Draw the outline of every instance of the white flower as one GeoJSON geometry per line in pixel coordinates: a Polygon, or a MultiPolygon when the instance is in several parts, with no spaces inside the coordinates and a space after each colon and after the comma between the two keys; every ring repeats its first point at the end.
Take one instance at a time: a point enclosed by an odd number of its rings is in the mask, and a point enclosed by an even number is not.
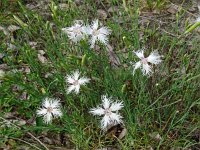
{"type": "Polygon", "coordinates": [[[159,52],[155,51],[151,52],[151,53],[146,59],[144,56],[144,50],[140,50],[136,52],[134,52],[140,59],[140,61],[139,61],[134,64],[133,65],[134,69],[133,72],[133,76],[134,74],[136,69],[141,68],[143,73],[143,75],[151,75],[153,71],[152,70],[152,66],[148,65],[150,64],[148,63],[155,64],[155,65],[161,63],[162,60],[161,59],[162,56],[157,53],[159,52]]]}
{"type": "Polygon", "coordinates": [[[86,33],[91,36],[90,41],[89,40],[91,48],[94,48],[94,46],[96,42],[96,41],[100,41],[102,43],[106,45],[108,44],[108,38],[107,36],[111,34],[111,30],[107,27],[104,26],[99,28],[99,22],[100,21],[97,20],[93,21],[92,25],[87,27],[86,29],[86,33]]]}
{"type": "Polygon", "coordinates": [[[43,119],[46,124],[50,123],[52,122],[52,118],[57,118],[62,116],[62,111],[61,113],[60,107],[61,105],[59,100],[58,99],[46,98],[43,100],[42,107],[37,110],[37,115],[39,116],[43,116],[43,119]]]}
{"type": "Polygon", "coordinates": [[[80,86],[83,85],[85,85],[87,82],[88,84],[90,79],[83,77],[79,78],[80,74],[79,71],[76,71],[72,74],[74,75],[67,75],[65,80],[67,81],[65,82],[69,84],[69,88],[68,86],[67,91],[68,94],[72,92],[73,91],[75,91],[76,94],[78,94],[80,90],[80,86]]]}
{"type": "Polygon", "coordinates": [[[101,98],[103,103],[102,102],[102,106],[98,106],[97,108],[93,108],[89,111],[94,115],[102,116],[104,115],[103,119],[101,121],[101,127],[104,131],[108,126],[109,125],[115,125],[123,122],[122,119],[123,118],[118,112],[122,107],[123,109],[123,103],[121,102],[112,102],[111,98],[109,98],[105,95],[104,94],[101,98]]]}
{"type": "Polygon", "coordinates": [[[83,25],[83,21],[81,20],[76,20],[75,22],[74,20],[74,25],[70,27],[62,28],[62,31],[68,35],[69,39],[70,39],[74,42],[76,43],[85,38],[85,34],[86,36],[85,31],[86,27],[84,26],[83,25]]]}

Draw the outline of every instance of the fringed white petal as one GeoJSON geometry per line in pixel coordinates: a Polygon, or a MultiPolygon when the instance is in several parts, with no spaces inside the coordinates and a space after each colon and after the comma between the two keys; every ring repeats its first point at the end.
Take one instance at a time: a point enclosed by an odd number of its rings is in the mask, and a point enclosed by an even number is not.
{"type": "Polygon", "coordinates": [[[45,106],[46,108],[50,106],[51,100],[49,98],[45,98],[42,104],[44,108],[45,106]]]}
{"type": "Polygon", "coordinates": [[[121,102],[115,102],[113,103],[112,103],[110,107],[111,109],[111,111],[117,111],[121,109],[122,107],[123,109],[123,103],[121,102]]]}
{"type": "Polygon", "coordinates": [[[89,83],[90,79],[83,77],[81,78],[80,78],[78,82],[79,82],[80,85],[86,85],[84,84],[89,83]]]}
{"type": "Polygon", "coordinates": [[[77,85],[73,87],[75,87],[75,89],[74,89],[76,94],[78,94],[80,90],[80,84],[77,85]]]}
{"type": "Polygon", "coordinates": [[[154,51],[147,57],[147,61],[153,64],[158,64],[162,62],[161,58],[162,56],[158,54],[158,51],[154,51]]]}
{"type": "Polygon", "coordinates": [[[73,74],[73,78],[74,80],[78,80],[80,75],[79,71],[77,69],[73,74]]]}
{"type": "Polygon", "coordinates": [[[62,116],[62,113],[60,109],[54,109],[52,113],[53,113],[54,117],[57,118],[62,116]]]}
{"type": "Polygon", "coordinates": [[[54,108],[59,108],[61,104],[60,103],[59,99],[54,99],[51,103],[51,107],[54,108]]]}
{"type": "Polygon", "coordinates": [[[106,95],[103,95],[102,97],[103,105],[104,109],[106,109],[110,107],[111,100],[109,98],[108,99],[106,95]]]}
{"type": "Polygon", "coordinates": [[[92,28],[93,30],[97,30],[98,28],[98,19],[94,21],[93,20],[92,28]]]}
{"type": "Polygon", "coordinates": [[[62,28],[62,31],[67,34],[69,34],[72,30],[73,32],[73,28],[71,27],[65,27],[67,28],[62,28]]]}
{"type": "Polygon", "coordinates": [[[152,70],[151,66],[147,64],[144,64],[143,63],[142,68],[143,75],[148,75],[149,77],[152,73],[152,70]]]}
{"type": "Polygon", "coordinates": [[[105,130],[107,126],[111,123],[110,117],[105,115],[102,119],[101,122],[101,127],[104,131],[105,130]]]}
{"type": "Polygon", "coordinates": [[[75,91],[75,86],[74,85],[70,85],[67,89],[67,94],[71,93],[74,89],[75,91]]]}
{"type": "Polygon", "coordinates": [[[75,83],[74,82],[74,77],[73,79],[71,75],[67,75],[66,78],[66,82],[70,83],[71,84],[75,83]]]}
{"type": "Polygon", "coordinates": [[[82,29],[83,34],[86,35],[91,35],[93,30],[92,29],[88,24],[87,26],[83,26],[82,29]]]}
{"type": "Polygon", "coordinates": [[[132,66],[134,67],[133,70],[133,76],[135,73],[136,69],[140,68],[142,64],[140,61],[136,63],[132,66]]]}
{"type": "Polygon", "coordinates": [[[135,52],[134,52],[137,56],[138,57],[141,59],[145,58],[144,57],[144,50],[142,49],[143,50],[139,50],[135,52]]]}
{"type": "Polygon", "coordinates": [[[99,41],[105,45],[108,45],[108,40],[107,36],[106,36],[103,34],[99,34],[97,37],[98,41],[99,41]]]}
{"type": "Polygon", "coordinates": [[[90,48],[94,48],[96,42],[98,37],[96,36],[92,36],[89,42],[90,42],[90,48]]]}
{"type": "Polygon", "coordinates": [[[104,109],[100,107],[96,107],[98,108],[94,108],[90,110],[90,114],[91,113],[94,115],[99,115],[100,116],[104,114],[104,109]]]}
{"type": "Polygon", "coordinates": [[[47,109],[43,108],[41,108],[36,111],[37,115],[42,116],[46,114],[47,114],[47,109]]]}
{"type": "Polygon", "coordinates": [[[52,122],[52,117],[51,113],[46,113],[48,114],[44,115],[43,119],[46,124],[48,124],[52,122]]]}
{"type": "Polygon", "coordinates": [[[111,34],[111,30],[109,28],[105,27],[101,27],[99,30],[100,33],[106,35],[110,35],[111,34]]]}
{"type": "Polygon", "coordinates": [[[112,113],[110,116],[111,119],[113,123],[117,124],[122,123],[122,116],[120,116],[120,115],[116,113],[112,113]]]}

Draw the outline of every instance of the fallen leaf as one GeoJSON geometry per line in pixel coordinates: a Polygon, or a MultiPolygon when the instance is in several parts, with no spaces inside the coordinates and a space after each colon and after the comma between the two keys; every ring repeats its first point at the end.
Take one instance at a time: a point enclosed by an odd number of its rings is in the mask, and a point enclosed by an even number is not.
{"type": "Polygon", "coordinates": [[[124,138],[127,133],[127,129],[125,128],[124,127],[119,135],[118,139],[120,139],[120,140],[124,138]]]}
{"type": "Polygon", "coordinates": [[[27,4],[26,7],[31,10],[35,9],[36,7],[37,9],[37,5],[31,4],[27,4]]]}
{"type": "Polygon", "coordinates": [[[200,1],[198,1],[198,9],[200,12],[200,1]]]}
{"type": "Polygon", "coordinates": [[[24,120],[16,120],[16,124],[19,126],[22,126],[26,124],[26,121],[24,120]]]}
{"type": "Polygon", "coordinates": [[[20,29],[20,27],[18,26],[13,25],[9,25],[7,29],[11,32],[13,32],[20,29]]]}
{"type": "Polygon", "coordinates": [[[159,141],[162,139],[159,133],[157,132],[152,132],[154,133],[150,133],[149,135],[151,138],[156,140],[159,141]]]}
{"type": "Polygon", "coordinates": [[[39,54],[44,55],[45,53],[45,51],[43,50],[38,50],[38,52],[39,54]]]}
{"type": "Polygon", "coordinates": [[[119,10],[118,6],[113,6],[115,7],[110,7],[108,10],[109,13],[119,12],[119,10]]]}
{"type": "Polygon", "coordinates": [[[47,78],[53,75],[52,73],[48,72],[47,72],[44,77],[47,78]]]}
{"type": "Polygon", "coordinates": [[[35,49],[37,45],[37,42],[31,42],[33,41],[29,42],[29,44],[31,47],[31,48],[35,49]]]}
{"type": "Polygon", "coordinates": [[[60,3],[59,6],[60,9],[63,10],[67,10],[69,7],[69,5],[65,3],[60,3]]]}
{"type": "Polygon", "coordinates": [[[83,4],[84,0],[74,0],[75,4],[79,5],[83,4]]]}
{"type": "Polygon", "coordinates": [[[150,145],[149,147],[148,145],[147,150],[153,150],[153,149],[150,145]]]}
{"type": "Polygon", "coordinates": [[[8,119],[8,118],[12,118],[15,114],[12,112],[7,112],[9,113],[5,113],[3,116],[3,118],[8,119]]]}
{"type": "Polygon", "coordinates": [[[12,50],[16,50],[18,48],[16,46],[10,43],[7,43],[8,49],[12,50]]]}
{"type": "Polygon", "coordinates": [[[105,11],[102,9],[98,9],[97,12],[97,16],[98,14],[99,18],[106,19],[108,15],[107,15],[106,11],[105,11]]]}
{"type": "Polygon", "coordinates": [[[53,140],[47,137],[44,137],[43,142],[47,144],[51,144],[50,145],[54,144],[53,140]]]}
{"type": "Polygon", "coordinates": [[[0,30],[4,32],[3,33],[7,36],[10,35],[6,28],[1,26],[0,25],[0,30]]]}
{"type": "Polygon", "coordinates": [[[112,47],[109,45],[108,46],[108,50],[109,60],[110,62],[113,67],[119,67],[121,65],[120,61],[118,57],[114,52],[112,47]]]}
{"type": "Polygon", "coordinates": [[[8,69],[8,65],[6,64],[0,64],[0,68],[1,70],[5,70],[8,69]]]}
{"type": "Polygon", "coordinates": [[[31,72],[30,67],[29,66],[25,66],[24,68],[24,72],[28,74],[31,72]]]}
{"type": "Polygon", "coordinates": [[[38,53],[38,58],[41,63],[46,63],[47,61],[47,60],[43,55],[39,54],[38,53]]]}
{"type": "Polygon", "coordinates": [[[115,139],[116,138],[120,139],[120,140],[124,138],[127,132],[127,130],[123,125],[119,124],[112,126],[109,127],[106,134],[108,135],[106,136],[112,139],[113,137],[115,139]]]}
{"type": "Polygon", "coordinates": [[[20,99],[23,100],[27,100],[29,97],[26,91],[25,91],[21,94],[20,99]]]}
{"type": "Polygon", "coordinates": [[[2,79],[5,75],[5,71],[4,71],[0,69],[0,79],[2,79]]]}
{"type": "Polygon", "coordinates": [[[18,146],[18,150],[30,150],[30,147],[24,145],[22,146],[18,146]]]}
{"type": "Polygon", "coordinates": [[[171,4],[167,10],[167,12],[171,13],[172,14],[176,14],[178,10],[178,6],[171,4]]]}

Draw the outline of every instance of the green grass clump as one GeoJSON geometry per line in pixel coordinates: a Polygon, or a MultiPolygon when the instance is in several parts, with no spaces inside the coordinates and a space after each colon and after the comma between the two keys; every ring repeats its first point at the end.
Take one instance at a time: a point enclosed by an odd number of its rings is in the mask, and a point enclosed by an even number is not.
{"type": "MultiPolygon", "coordinates": [[[[199,138],[200,132],[200,96],[199,92],[200,86],[199,82],[200,72],[200,51],[199,40],[195,33],[183,36],[173,36],[167,32],[161,32],[160,27],[156,22],[148,24],[144,26],[140,23],[139,9],[141,4],[136,0],[133,2],[103,1],[98,3],[91,0],[86,0],[81,4],[77,4],[72,1],[65,2],[67,9],[60,9],[58,1],[51,2],[43,13],[42,9],[33,11],[26,8],[24,3],[17,3],[17,8],[8,7],[8,10],[3,9],[0,13],[6,17],[0,17],[2,26],[6,27],[13,23],[21,28],[7,35],[0,31],[0,38],[1,40],[0,49],[3,56],[0,61],[1,64],[7,64],[4,76],[0,77],[0,108],[1,112],[0,117],[0,146],[10,145],[16,149],[22,144],[43,149],[45,146],[40,143],[36,139],[43,141],[40,136],[45,135],[54,139],[54,135],[58,135],[62,137],[67,137],[71,146],[80,149],[92,149],[103,148],[111,146],[121,149],[147,149],[152,147],[154,149],[165,149],[182,148],[180,149],[198,148],[200,144],[199,138]],[[112,31],[109,42],[120,61],[121,64],[116,68],[111,65],[108,53],[104,45],[100,45],[100,51],[93,50],[85,40],[77,44],[72,43],[66,35],[62,33],[61,29],[72,25],[74,20],[82,20],[86,23],[90,23],[94,19],[100,18],[97,13],[97,9],[110,9],[115,7],[119,10],[108,13],[108,19],[100,19],[104,26],[108,26],[112,31]],[[88,112],[90,109],[101,103],[101,95],[106,94],[124,102],[124,108],[120,111],[122,116],[127,133],[123,139],[118,139],[111,137],[100,129],[99,120],[88,112]],[[160,65],[154,67],[154,73],[151,77],[143,76],[139,69],[133,77],[132,73],[133,67],[129,64],[138,60],[132,52],[144,47],[146,48],[145,54],[148,54],[154,50],[158,50],[160,54],[164,56],[163,61],[160,65]],[[42,121],[36,114],[36,110],[41,106],[42,99],[46,97],[51,97],[60,98],[62,105],[63,117],[60,119],[55,119],[52,124],[46,125],[42,121]],[[81,88],[80,94],[66,94],[66,87],[65,76],[78,69],[84,75],[91,79],[90,83],[85,87],[81,88]],[[10,128],[4,125],[11,120],[25,120],[26,124],[20,125],[16,122],[10,124],[10,128]],[[45,54],[41,55],[48,61],[44,63],[39,62],[38,55],[41,51],[45,54]],[[9,48],[7,43],[14,44],[16,48],[9,48]],[[30,42],[37,42],[36,46],[31,45],[30,42]],[[7,116],[11,113],[11,117],[7,116]]],[[[158,0],[156,2],[146,1],[151,9],[158,6],[163,8],[164,1],[158,0]]],[[[181,33],[178,23],[174,22],[172,26],[168,26],[171,32],[181,33]]],[[[61,144],[53,144],[59,146],[67,146],[61,142],[61,144]]],[[[8,6],[6,2],[0,4],[3,6],[8,6]]],[[[44,143],[50,149],[55,149],[50,146],[44,143]]]]}

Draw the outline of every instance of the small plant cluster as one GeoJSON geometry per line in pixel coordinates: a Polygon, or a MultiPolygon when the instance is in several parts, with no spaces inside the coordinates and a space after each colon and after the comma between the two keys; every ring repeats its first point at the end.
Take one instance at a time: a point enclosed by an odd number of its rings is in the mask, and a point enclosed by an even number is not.
{"type": "MultiPolygon", "coordinates": [[[[94,48],[95,44],[99,42],[103,44],[107,47],[109,41],[107,36],[111,34],[111,30],[107,27],[103,26],[99,26],[99,20],[94,20],[91,25],[84,25],[83,21],[79,20],[76,20],[74,25],[70,27],[62,28],[62,31],[67,34],[69,38],[72,42],[76,43],[82,40],[88,39],[91,48],[94,48]]],[[[102,104],[94,108],[90,109],[90,113],[94,115],[103,116],[101,123],[101,127],[104,131],[110,126],[123,123],[122,118],[123,118],[118,111],[122,109],[124,106],[122,101],[113,101],[113,98],[106,95],[101,95],[102,104]]],[[[151,64],[156,65],[162,62],[162,56],[156,51],[151,52],[149,56],[147,57],[144,56],[144,49],[137,51],[133,53],[140,59],[137,63],[130,62],[133,66],[133,76],[137,68],[138,69],[141,68],[143,75],[149,76],[153,73],[151,64]]],[[[58,99],[48,98],[48,97],[43,100],[42,106],[37,111],[37,116],[43,116],[44,123],[51,123],[53,118],[57,118],[62,116],[61,105],[60,101],[58,99]]],[[[80,77],[81,73],[77,70],[70,74],[65,77],[66,87],[66,93],[69,94],[73,92],[76,94],[79,94],[81,86],[83,86],[90,82],[90,79],[86,77],[80,77]]]]}

